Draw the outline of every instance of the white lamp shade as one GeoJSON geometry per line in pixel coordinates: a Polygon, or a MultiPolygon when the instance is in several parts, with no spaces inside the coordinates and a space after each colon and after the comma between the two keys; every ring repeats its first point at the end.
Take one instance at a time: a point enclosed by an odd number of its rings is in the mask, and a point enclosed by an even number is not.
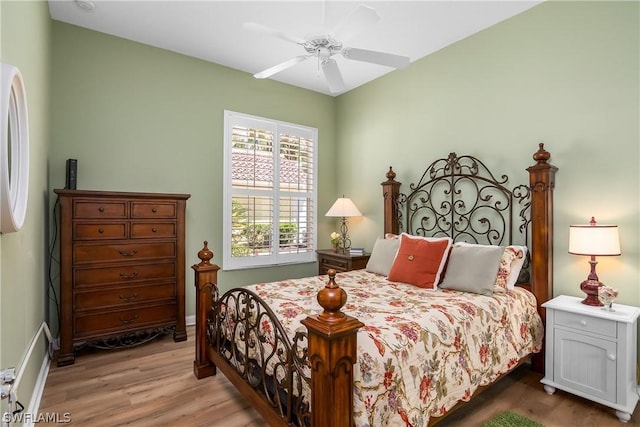
{"type": "Polygon", "coordinates": [[[577,255],[598,256],[614,256],[621,255],[618,229],[617,225],[590,225],[570,225],[569,240],[569,253],[577,255]]]}
{"type": "Polygon", "coordinates": [[[361,212],[358,209],[351,199],[342,197],[344,198],[338,198],[326,214],[325,216],[334,217],[355,217],[362,216],[361,212]]]}

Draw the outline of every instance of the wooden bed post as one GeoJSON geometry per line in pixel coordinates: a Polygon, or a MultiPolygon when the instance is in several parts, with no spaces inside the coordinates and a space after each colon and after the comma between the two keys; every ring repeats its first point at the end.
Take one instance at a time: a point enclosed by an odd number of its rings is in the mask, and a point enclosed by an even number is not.
{"type": "Polygon", "coordinates": [[[346,302],[346,292],[335,283],[336,270],[329,270],[329,283],[318,293],[317,300],[324,310],[320,315],[312,315],[300,322],[308,328],[308,352],[311,369],[311,409],[313,427],[344,427],[353,426],[353,366],[357,359],[357,330],[364,325],[356,319],[343,313],[341,309],[346,302]]]}
{"type": "Polygon", "coordinates": [[[400,182],[395,181],[396,174],[390,165],[389,170],[386,174],[387,179],[388,180],[380,184],[383,186],[384,206],[384,233],[399,234],[399,228],[397,206],[397,198],[399,194],[400,182]]]}
{"type": "MultiPolygon", "coordinates": [[[[530,176],[530,187],[532,192],[531,207],[531,221],[532,225],[531,246],[531,289],[537,300],[539,313],[546,327],[546,312],[540,305],[553,297],[553,191],[555,184],[555,174],[557,168],[549,164],[550,154],[544,148],[544,144],[540,142],[538,151],[532,156],[537,163],[527,169],[530,176]]],[[[532,359],[532,368],[539,372],[544,372],[544,363],[545,345],[543,341],[543,348],[541,352],[534,355],[532,359]]]]}
{"type": "Polygon", "coordinates": [[[216,374],[216,367],[210,360],[208,356],[208,346],[206,334],[207,322],[207,318],[212,306],[212,301],[214,297],[217,299],[217,273],[220,267],[210,262],[213,257],[213,253],[208,248],[208,242],[204,240],[204,247],[198,253],[201,262],[191,267],[195,272],[196,302],[196,320],[195,335],[196,347],[195,358],[193,367],[196,378],[199,379],[216,374]]]}

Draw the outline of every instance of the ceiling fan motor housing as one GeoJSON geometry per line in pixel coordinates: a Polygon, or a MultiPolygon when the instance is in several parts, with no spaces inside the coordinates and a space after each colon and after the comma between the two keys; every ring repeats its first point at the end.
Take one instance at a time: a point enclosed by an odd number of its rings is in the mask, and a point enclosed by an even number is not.
{"type": "Polygon", "coordinates": [[[322,58],[328,58],[338,53],[342,50],[342,43],[339,42],[326,35],[316,36],[308,37],[303,45],[304,49],[310,54],[322,58]]]}

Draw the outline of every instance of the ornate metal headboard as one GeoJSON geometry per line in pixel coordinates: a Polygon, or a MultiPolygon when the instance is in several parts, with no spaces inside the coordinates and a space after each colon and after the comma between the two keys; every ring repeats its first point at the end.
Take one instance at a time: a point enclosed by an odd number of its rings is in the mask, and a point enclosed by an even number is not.
{"type": "MultiPolygon", "coordinates": [[[[451,152],[447,158],[438,159],[429,165],[417,183],[409,184],[410,194],[399,192],[395,199],[385,201],[394,204],[393,209],[396,213],[393,229],[415,235],[434,237],[450,237],[455,241],[506,246],[512,244],[531,246],[529,237],[531,194],[530,186],[522,184],[511,188],[507,187],[508,177],[502,174],[498,179],[478,158],[468,155],[460,156],[451,152]]],[[[395,173],[391,167],[387,173],[388,183],[400,184],[394,181],[395,173]]],[[[526,273],[520,280],[528,280],[526,273]]]]}

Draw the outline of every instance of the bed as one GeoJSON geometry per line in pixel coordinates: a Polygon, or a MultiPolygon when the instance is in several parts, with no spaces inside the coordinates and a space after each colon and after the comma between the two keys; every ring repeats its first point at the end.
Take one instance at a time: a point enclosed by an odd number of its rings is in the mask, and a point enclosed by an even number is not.
{"type": "Polygon", "coordinates": [[[506,175],[494,175],[478,158],[453,154],[433,162],[404,194],[392,168],[387,171],[383,187],[385,237],[377,240],[371,257],[382,261],[357,271],[254,285],[233,289],[220,296],[217,279],[218,266],[210,261],[213,256],[206,243],[198,255],[200,262],[194,266],[196,292],[196,351],[193,374],[200,379],[221,371],[270,425],[323,427],[389,425],[430,426],[529,359],[534,370],[544,370],[544,311],[540,305],[552,297],[553,191],[556,168],[549,164],[550,155],[541,143],[533,156],[536,163],[527,168],[530,183],[509,187],[506,175]],[[413,265],[425,266],[420,250],[441,251],[441,259],[416,279],[413,265]],[[393,256],[389,261],[378,248],[397,245],[393,256]],[[479,287],[461,277],[470,275],[486,283],[479,287]],[[505,258],[509,248],[522,248],[518,257],[505,258]],[[515,265],[515,258],[520,259],[518,268],[511,271],[504,265],[515,265]]]}

